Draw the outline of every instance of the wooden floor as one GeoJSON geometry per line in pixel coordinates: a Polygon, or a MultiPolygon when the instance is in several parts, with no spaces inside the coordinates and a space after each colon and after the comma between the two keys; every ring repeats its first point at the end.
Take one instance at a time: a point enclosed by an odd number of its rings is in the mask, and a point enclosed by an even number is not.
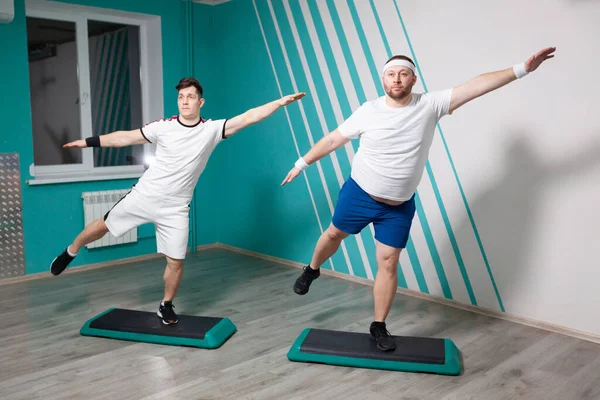
{"type": "Polygon", "coordinates": [[[175,303],[177,313],[229,317],[239,330],[221,349],[207,350],[129,342],[80,336],[79,330],[85,321],[110,307],[155,311],[163,293],[162,260],[75,273],[67,272],[58,277],[0,286],[0,302],[3,312],[0,328],[0,399],[345,399],[545,399],[600,399],[600,345],[398,294],[388,322],[388,329],[395,335],[450,337],[463,352],[465,373],[458,377],[383,371],[290,362],[286,357],[288,349],[301,330],[306,327],[367,332],[372,318],[372,287],[322,275],[307,296],[296,296],[290,289],[300,270],[223,250],[216,249],[190,255],[179,295],[175,303]]]}

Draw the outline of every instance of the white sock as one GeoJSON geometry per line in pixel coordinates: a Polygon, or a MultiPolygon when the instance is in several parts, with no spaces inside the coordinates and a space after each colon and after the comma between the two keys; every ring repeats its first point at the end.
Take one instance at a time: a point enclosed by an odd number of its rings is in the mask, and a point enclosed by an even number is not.
{"type": "Polygon", "coordinates": [[[70,245],[68,248],[67,246],[67,253],[72,257],[78,256],[76,255],[79,253],[72,253],[69,249],[70,245]]]}

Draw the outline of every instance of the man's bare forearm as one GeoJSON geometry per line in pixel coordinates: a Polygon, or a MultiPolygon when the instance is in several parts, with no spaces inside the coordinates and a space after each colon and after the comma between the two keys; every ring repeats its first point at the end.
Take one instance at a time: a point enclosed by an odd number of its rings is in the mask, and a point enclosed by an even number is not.
{"type": "Polygon", "coordinates": [[[341,135],[337,129],[336,130],[327,135],[320,140],[302,157],[306,164],[310,165],[336,150],[342,146],[350,140],[341,135]]]}
{"type": "Polygon", "coordinates": [[[253,108],[249,110],[245,113],[244,117],[246,121],[247,125],[255,124],[267,118],[277,111],[282,105],[280,99],[270,102],[258,107],[253,108]]]}

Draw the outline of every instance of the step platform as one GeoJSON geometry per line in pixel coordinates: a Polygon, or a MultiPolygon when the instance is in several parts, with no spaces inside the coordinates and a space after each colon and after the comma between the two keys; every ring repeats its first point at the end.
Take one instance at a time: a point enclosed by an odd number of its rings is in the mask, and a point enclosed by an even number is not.
{"type": "Polygon", "coordinates": [[[179,346],[184,346],[208,349],[217,349],[230,338],[237,330],[232,321],[227,318],[182,315],[178,315],[178,323],[173,325],[165,325],[156,313],[116,308],[111,308],[87,321],[80,330],[80,335],[150,343],[179,346]]]}
{"type": "Polygon", "coordinates": [[[326,364],[341,366],[411,372],[417,372],[447,375],[459,375],[462,370],[462,361],[460,352],[454,343],[449,339],[400,336],[393,336],[397,346],[394,351],[383,352],[376,347],[375,341],[370,334],[306,328],[298,337],[290,349],[287,356],[290,361],[326,364]]]}

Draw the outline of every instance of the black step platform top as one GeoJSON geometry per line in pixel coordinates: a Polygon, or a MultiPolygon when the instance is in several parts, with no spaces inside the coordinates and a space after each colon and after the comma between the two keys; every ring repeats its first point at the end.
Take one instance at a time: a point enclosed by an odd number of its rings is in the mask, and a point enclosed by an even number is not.
{"type": "Polygon", "coordinates": [[[445,364],[445,339],[432,338],[393,336],[397,346],[395,350],[390,352],[384,352],[378,349],[374,339],[370,334],[315,329],[311,329],[301,345],[300,352],[308,353],[348,357],[419,363],[440,364],[445,364]]]}
{"type": "Polygon", "coordinates": [[[199,339],[204,339],[205,334],[213,328],[223,318],[180,315],[178,315],[179,323],[172,325],[165,325],[155,312],[147,312],[123,309],[115,309],[107,313],[92,321],[89,326],[93,329],[97,329],[145,334],[175,337],[199,339]]]}

